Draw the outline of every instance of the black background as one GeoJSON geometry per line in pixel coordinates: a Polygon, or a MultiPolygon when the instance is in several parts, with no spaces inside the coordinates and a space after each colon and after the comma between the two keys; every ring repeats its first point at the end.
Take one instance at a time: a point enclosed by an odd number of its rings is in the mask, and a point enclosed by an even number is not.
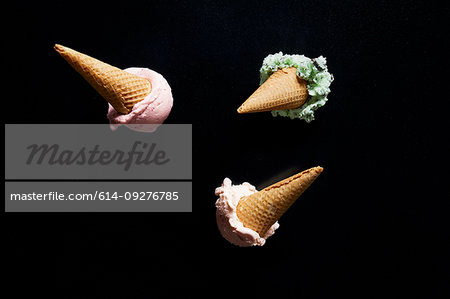
{"type": "Polygon", "coordinates": [[[52,48],[57,42],[121,68],[135,66],[148,67],[164,75],[173,89],[174,107],[165,123],[192,123],[194,136],[193,213],[76,213],[2,214],[9,284],[15,293],[54,294],[61,298],[138,297],[184,298],[192,294],[247,296],[272,295],[281,298],[399,298],[407,294],[412,298],[444,298],[448,292],[448,205],[449,195],[447,179],[448,127],[445,117],[448,84],[442,75],[449,64],[443,46],[448,38],[445,21],[449,8],[441,2],[397,1],[166,1],[90,3],[61,1],[9,4],[4,10],[3,31],[6,42],[2,50],[7,80],[3,102],[5,123],[107,123],[105,102],[52,48]],[[322,175],[280,221],[281,227],[264,247],[236,248],[221,237],[215,223],[214,189],[228,176],[237,184],[247,180],[260,188],[316,164],[325,167],[322,175]],[[313,57],[324,55],[334,76],[328,103],[316,112],[316,120],[309,124],[302,121],[273,117],[268,113],[238,115],[236,109],[258,87],[260,66],[264,57],[279,51],[313,57]]]}

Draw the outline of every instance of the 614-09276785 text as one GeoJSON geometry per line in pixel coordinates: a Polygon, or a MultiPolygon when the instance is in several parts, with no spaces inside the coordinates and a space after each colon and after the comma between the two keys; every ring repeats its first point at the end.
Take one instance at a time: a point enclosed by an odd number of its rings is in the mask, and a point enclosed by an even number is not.
{"type": "Polygon", "coordinates": [[[126,192],[122,194],[118,194],[118,192],[99,192],[98,196],[99,200],[118,200],[122,199],[127,200],[178,200],[179,196],[178,192],[155,192],[145,191],[147,192],[141,191],[143,192],[126,192]]]}

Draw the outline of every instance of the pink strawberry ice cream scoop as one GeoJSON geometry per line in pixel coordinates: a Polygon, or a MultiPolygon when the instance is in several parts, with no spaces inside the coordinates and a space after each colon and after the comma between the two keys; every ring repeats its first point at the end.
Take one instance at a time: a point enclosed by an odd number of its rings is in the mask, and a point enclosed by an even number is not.
{"type": "Polygon", "coordinates": [[[229,178],[225,178],[221,187],[216,188],[215,193],[219,198],[216,202],[216,218],[218,227],[223,237],[233,244],[244,247],[255,246],[260,246],[264,245],[267,238],[273,235],[279,226],[278,222],[275,222],[265,234],[264,236],[260,236],[257,232],[244,226],[237,216],[237,207],[240,200],[244,197],[257,192],[256,188],[252,185],[246,182],[240,185],[233,185],[229,178]]]}
{"type": "Polygon", "coordinates": [[[135,104],[132,109],[128,114],[119,114],[110,103],[107,116],[110,121],[111,129],[115,130],[119,125],[126,125],[133,130],[147,132],[152,132],[156,130],[159,125],[163,123],[170,113],[173,103],[173,99],[170,86],[164,77],[160,74],[147,68],[138,68],[134,67],[123,70],[130,73],[146,79],[151,82],[151,91],[145,98],[145,99],[135,104]]]}

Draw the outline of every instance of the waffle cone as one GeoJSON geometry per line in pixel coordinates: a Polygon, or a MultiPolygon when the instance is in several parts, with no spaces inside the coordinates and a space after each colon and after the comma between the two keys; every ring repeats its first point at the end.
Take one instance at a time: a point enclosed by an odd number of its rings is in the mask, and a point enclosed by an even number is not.
{"type": "Polygon", "coordinates": [[[243,197],[239,202],[237,208],[237,215],[243,226],[251,229],[257,232],[262,238],[270,228],[288,209],[313,182],[320,174],[324,168],[320,167],[314,167],[283,180],[249,196],[243,197]]]}
{"type": "Polygon", "coordinates": [[[248,113],[259,112],[297,108],[304,104],[308,96],[306,85],[307,85],[306,81],[296,76],[296,67],[293,67],[280,69],[275,72],[237,109],[238,113],[248,113]]]}
{"type": "Polygon", "coordinates": [[[82,75],[85,80],[120,113],[124,114],[128,114],[135,104],[143,100],[151,92],[151,83],[147,80],[132,74],[91,57],[66,47],[56,44],[54,48],[78,73],[82,75]]]}

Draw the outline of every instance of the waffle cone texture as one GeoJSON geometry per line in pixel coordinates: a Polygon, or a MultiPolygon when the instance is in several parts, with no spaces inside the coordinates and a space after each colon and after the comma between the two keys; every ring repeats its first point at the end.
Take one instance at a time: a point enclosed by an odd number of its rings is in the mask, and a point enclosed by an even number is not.
{"type": "Polygon", "coordinates": [[[147,80],[127,72],[91,57],[66,47],[56,44],[54,48],[92,87],[113,106],[116,111],[122,114],[128,114],[132,109],[135,104],[143,100],[151,91],[151,83],[147,80]]]}
{"type": "Polygon", "coordinates": [[[296,67],[290,67],[277,70],[237,109],[238,113],[249,113],[270,111],[277,110],[292,109],[297,108],[304,104],[308,97],[307,82],[296,75],[296,67]]]}
{"type": "Polygon", "coordinates": [[[237,205],[237,215],[243,226],[251,229],[257,232],[260,236],[264,236],[273,224],[280,219],[280,218],[299,197],[314,181],[324,169],[321,167],[315,167],[292,176],[251,195],[242,198],[237,205]]]}

